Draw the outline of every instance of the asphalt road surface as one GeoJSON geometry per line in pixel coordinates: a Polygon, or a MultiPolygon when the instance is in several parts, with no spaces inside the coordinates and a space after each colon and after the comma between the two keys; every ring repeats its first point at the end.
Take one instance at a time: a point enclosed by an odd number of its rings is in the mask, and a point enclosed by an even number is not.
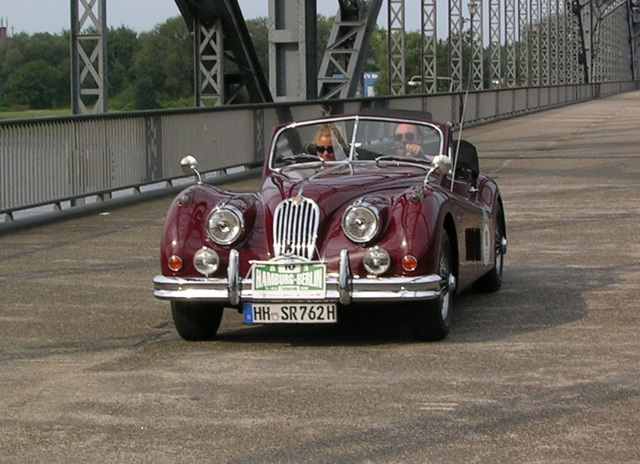
{"type": "MultiPolygon", "coordinates": [[[[456,296],[453,327],[448,339],[439,343],[416,343],[400,310],[390,309],[330,326],[244,326],[238,313],[226,312],[217,341],[186,343],[175,332],[167,303],[153,299],[151,279],[159,270],[159,241],[168,198],[0,235],[0,463],[179,463],[640,463],[640,150],[640,91],[465,130],[464,136],[479,146],[482,170],[496,178],[501,187],[506,211],[509,242],[503,289],[494,295],[467,293],[456,296]]],[[[247,190],[257,187],[255,179],[229,188],[247,190]]]]}

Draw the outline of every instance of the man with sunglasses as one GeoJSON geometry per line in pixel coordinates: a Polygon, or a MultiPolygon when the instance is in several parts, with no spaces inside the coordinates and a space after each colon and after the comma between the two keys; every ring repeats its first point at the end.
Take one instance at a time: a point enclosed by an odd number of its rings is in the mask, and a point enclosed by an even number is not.
{"type": "Polygon", "coordinates": [[[423,146],[423,137],[418,127],[412,124],[400,123],[395,130],[394,137],[398,156],[424,156],[423,146]]]}

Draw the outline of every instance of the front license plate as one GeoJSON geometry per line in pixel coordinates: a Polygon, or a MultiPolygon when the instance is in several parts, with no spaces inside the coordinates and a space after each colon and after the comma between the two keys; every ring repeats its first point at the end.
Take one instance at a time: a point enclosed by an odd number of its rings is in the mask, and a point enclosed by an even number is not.
{"type": "Polygon", "coordinates": [[[336,304],[297,303],[293,304],[250,304],[248,303],[243,306],[243,314],[244,322],[249,324],[260,323],[333,323],[337,322],[337,308],[336,304]]]}
{"type": "Polygon", "coordinates": [[[323,299],[326,295],[326,265],[322,263],[310,262],[254,262],[252,289],[254,299],[295,299],[299,300],[316,299],[323,299]]]}

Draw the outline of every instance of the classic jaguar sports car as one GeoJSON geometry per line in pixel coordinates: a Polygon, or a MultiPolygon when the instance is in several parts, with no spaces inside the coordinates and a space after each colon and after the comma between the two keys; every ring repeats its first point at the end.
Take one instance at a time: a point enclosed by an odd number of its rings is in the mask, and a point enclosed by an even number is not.
{"type": "Polygon", "coordinates": [[[171,302],[173,320],[180,336],[187,340],[211,339],[219,328],[224,308],[238,309],[247,324],[282,323],[336,323],[343,307],[354,307],[364,318],[372,305],[391,305],[406,315],[416,337],[422,340],[442,340],[450,330],[454,294],[472,286],[476,291],[493,292],[500,288],[507,244],[505,218],[501,194],[494,180],[480,173],[476,148],[465,140],[454,140],[451,127],[411,113],[373,112],[354,115],[329,117],[279,126],[274,132],[263,171],[261,189],[258,193],[236,194],[203,183],[194,157],[188,156],[181,161],[184,172],[196,175],[197,184],[184,189],[173,201],[167,215],[161,247],[161,274],[154,278],[154,296],[171,302]]]}

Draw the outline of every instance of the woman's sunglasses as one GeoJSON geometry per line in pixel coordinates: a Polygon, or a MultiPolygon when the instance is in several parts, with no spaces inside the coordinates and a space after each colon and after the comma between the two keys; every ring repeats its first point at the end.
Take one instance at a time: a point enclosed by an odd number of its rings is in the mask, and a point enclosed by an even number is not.
{"type": "Polygon", "coordinates": [[[322,153],[326,152],[329,153],[333,153],[334,151],[334,147],[332,146],[326,146],[316,145],[316,150],[318,153],[322,153]]]}
{"type": "Polygon", "coordinates": [[[413,141],[415,137],[415,134],[413,133],[396,133],[394,136],[396,141],[400,142],[403,138],[403,136],[409,141],[413,141]]]}

